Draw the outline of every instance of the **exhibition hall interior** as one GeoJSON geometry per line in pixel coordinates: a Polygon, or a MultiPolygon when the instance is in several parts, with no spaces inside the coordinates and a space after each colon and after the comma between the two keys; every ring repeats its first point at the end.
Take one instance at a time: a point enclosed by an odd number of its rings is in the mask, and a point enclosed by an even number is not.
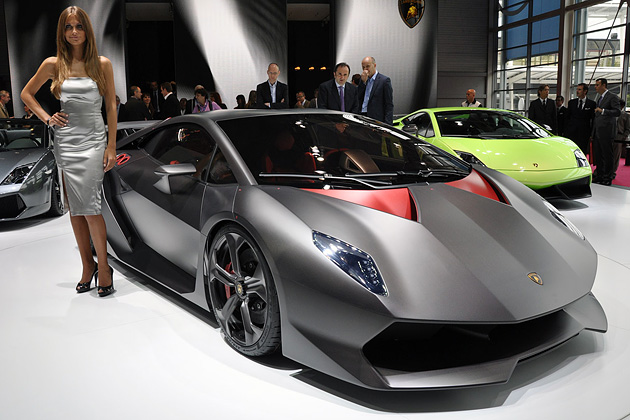
{"type": "Polygon", "coordinates": [[[148,418],[221,419],[630,419],[630,362],[630,60],[629,1],[622,0],[122,0],[3,1],[0,12],[0,419],[148,418]],[[112,65],[99,72],[89,66],[103,59],[90,54],[90,39],[112,65]],[[140,106],[143,117],[129,117],[140,106]]]}

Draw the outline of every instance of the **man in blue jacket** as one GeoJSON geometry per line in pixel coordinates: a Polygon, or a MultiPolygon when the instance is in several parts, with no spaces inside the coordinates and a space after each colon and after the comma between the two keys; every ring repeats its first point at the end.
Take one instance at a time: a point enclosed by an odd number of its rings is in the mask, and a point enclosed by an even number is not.
{"type": "Polygon", "coordinates": [[[361,80],[358,87],[360,112],[364,115],[389,124],[393,124],[393,90],[390,78],[380,73],[376,69],[376,63],[374,57],[367,56],[362,61],[362,69],[361,80]]]}

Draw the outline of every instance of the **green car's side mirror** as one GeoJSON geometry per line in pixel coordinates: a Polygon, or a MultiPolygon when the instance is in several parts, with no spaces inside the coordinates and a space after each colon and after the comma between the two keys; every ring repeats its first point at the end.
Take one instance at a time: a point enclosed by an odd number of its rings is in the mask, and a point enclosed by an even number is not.
{"type": "Polygon", "coordinates": [[[417,135],[418,131],[418,127],[414,124],[405,124],[402,129],[404,132],[409,133],[415,135],[417,135]]]}

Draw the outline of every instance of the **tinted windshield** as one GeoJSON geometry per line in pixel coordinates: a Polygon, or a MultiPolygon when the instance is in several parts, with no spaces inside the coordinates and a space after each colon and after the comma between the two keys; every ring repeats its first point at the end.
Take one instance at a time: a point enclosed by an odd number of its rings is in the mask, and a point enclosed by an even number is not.
{"type": "Polygon", "coordinates": [[[356,188],[365,188],[366,184],[395,185],[417,182],[425,182],[437,173],[449,173],[449,177],[442,176],[439,180],[450,180],[467,175],[471,169],[467,164],[445,152],[402,132],[352,114],[288,114],[223,121],[218,123],[230,138],[251,171],[260,183],[268,183],[298,185],[307,184],[314,187],[320,184],[316,176],[325,174],[331,177],[355,178],[346,182],[334,181],[335,187],[356,188]],[[267,174],[294,174],[293,178],[267,174]],[[369,181],[356,181],[360,178],[369,181]],[[418,176],[421,172],[424,178],[418,176]]]}
{"type": "Polygon", "coordinates": [[[0,120],[0,150],[11,150],[30,149],[35,148],[46,147],[45,140],[45,125],[39,120],[10,119],[10,120],[0,120]]]}
{"type": "Polygon", "coordinates": [[[440,132],[442,136],[479,138],[490,139],[528,139],[548,137],[552,135],[533,122],[517,114],[508,112],[485,110],[477,110],[461,109],[463,110],[435,112],[435,116],[440,132]]]}

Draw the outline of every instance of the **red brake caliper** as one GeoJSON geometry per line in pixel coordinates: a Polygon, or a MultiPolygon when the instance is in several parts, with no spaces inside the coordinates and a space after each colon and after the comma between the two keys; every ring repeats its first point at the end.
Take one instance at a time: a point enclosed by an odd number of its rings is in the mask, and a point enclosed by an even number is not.
{"type": "MultiPolygon", "coordinates": [[[[234,272],[232,268],[232,262],[229,262],[227,266],[225,268],[226,271],[231,274],[234,274],[234,272]]],[[[229,286],[225,285],[224,284],[226,294],[226,298],[229,299],[231,295],[231,291],[229,286]]]]}

